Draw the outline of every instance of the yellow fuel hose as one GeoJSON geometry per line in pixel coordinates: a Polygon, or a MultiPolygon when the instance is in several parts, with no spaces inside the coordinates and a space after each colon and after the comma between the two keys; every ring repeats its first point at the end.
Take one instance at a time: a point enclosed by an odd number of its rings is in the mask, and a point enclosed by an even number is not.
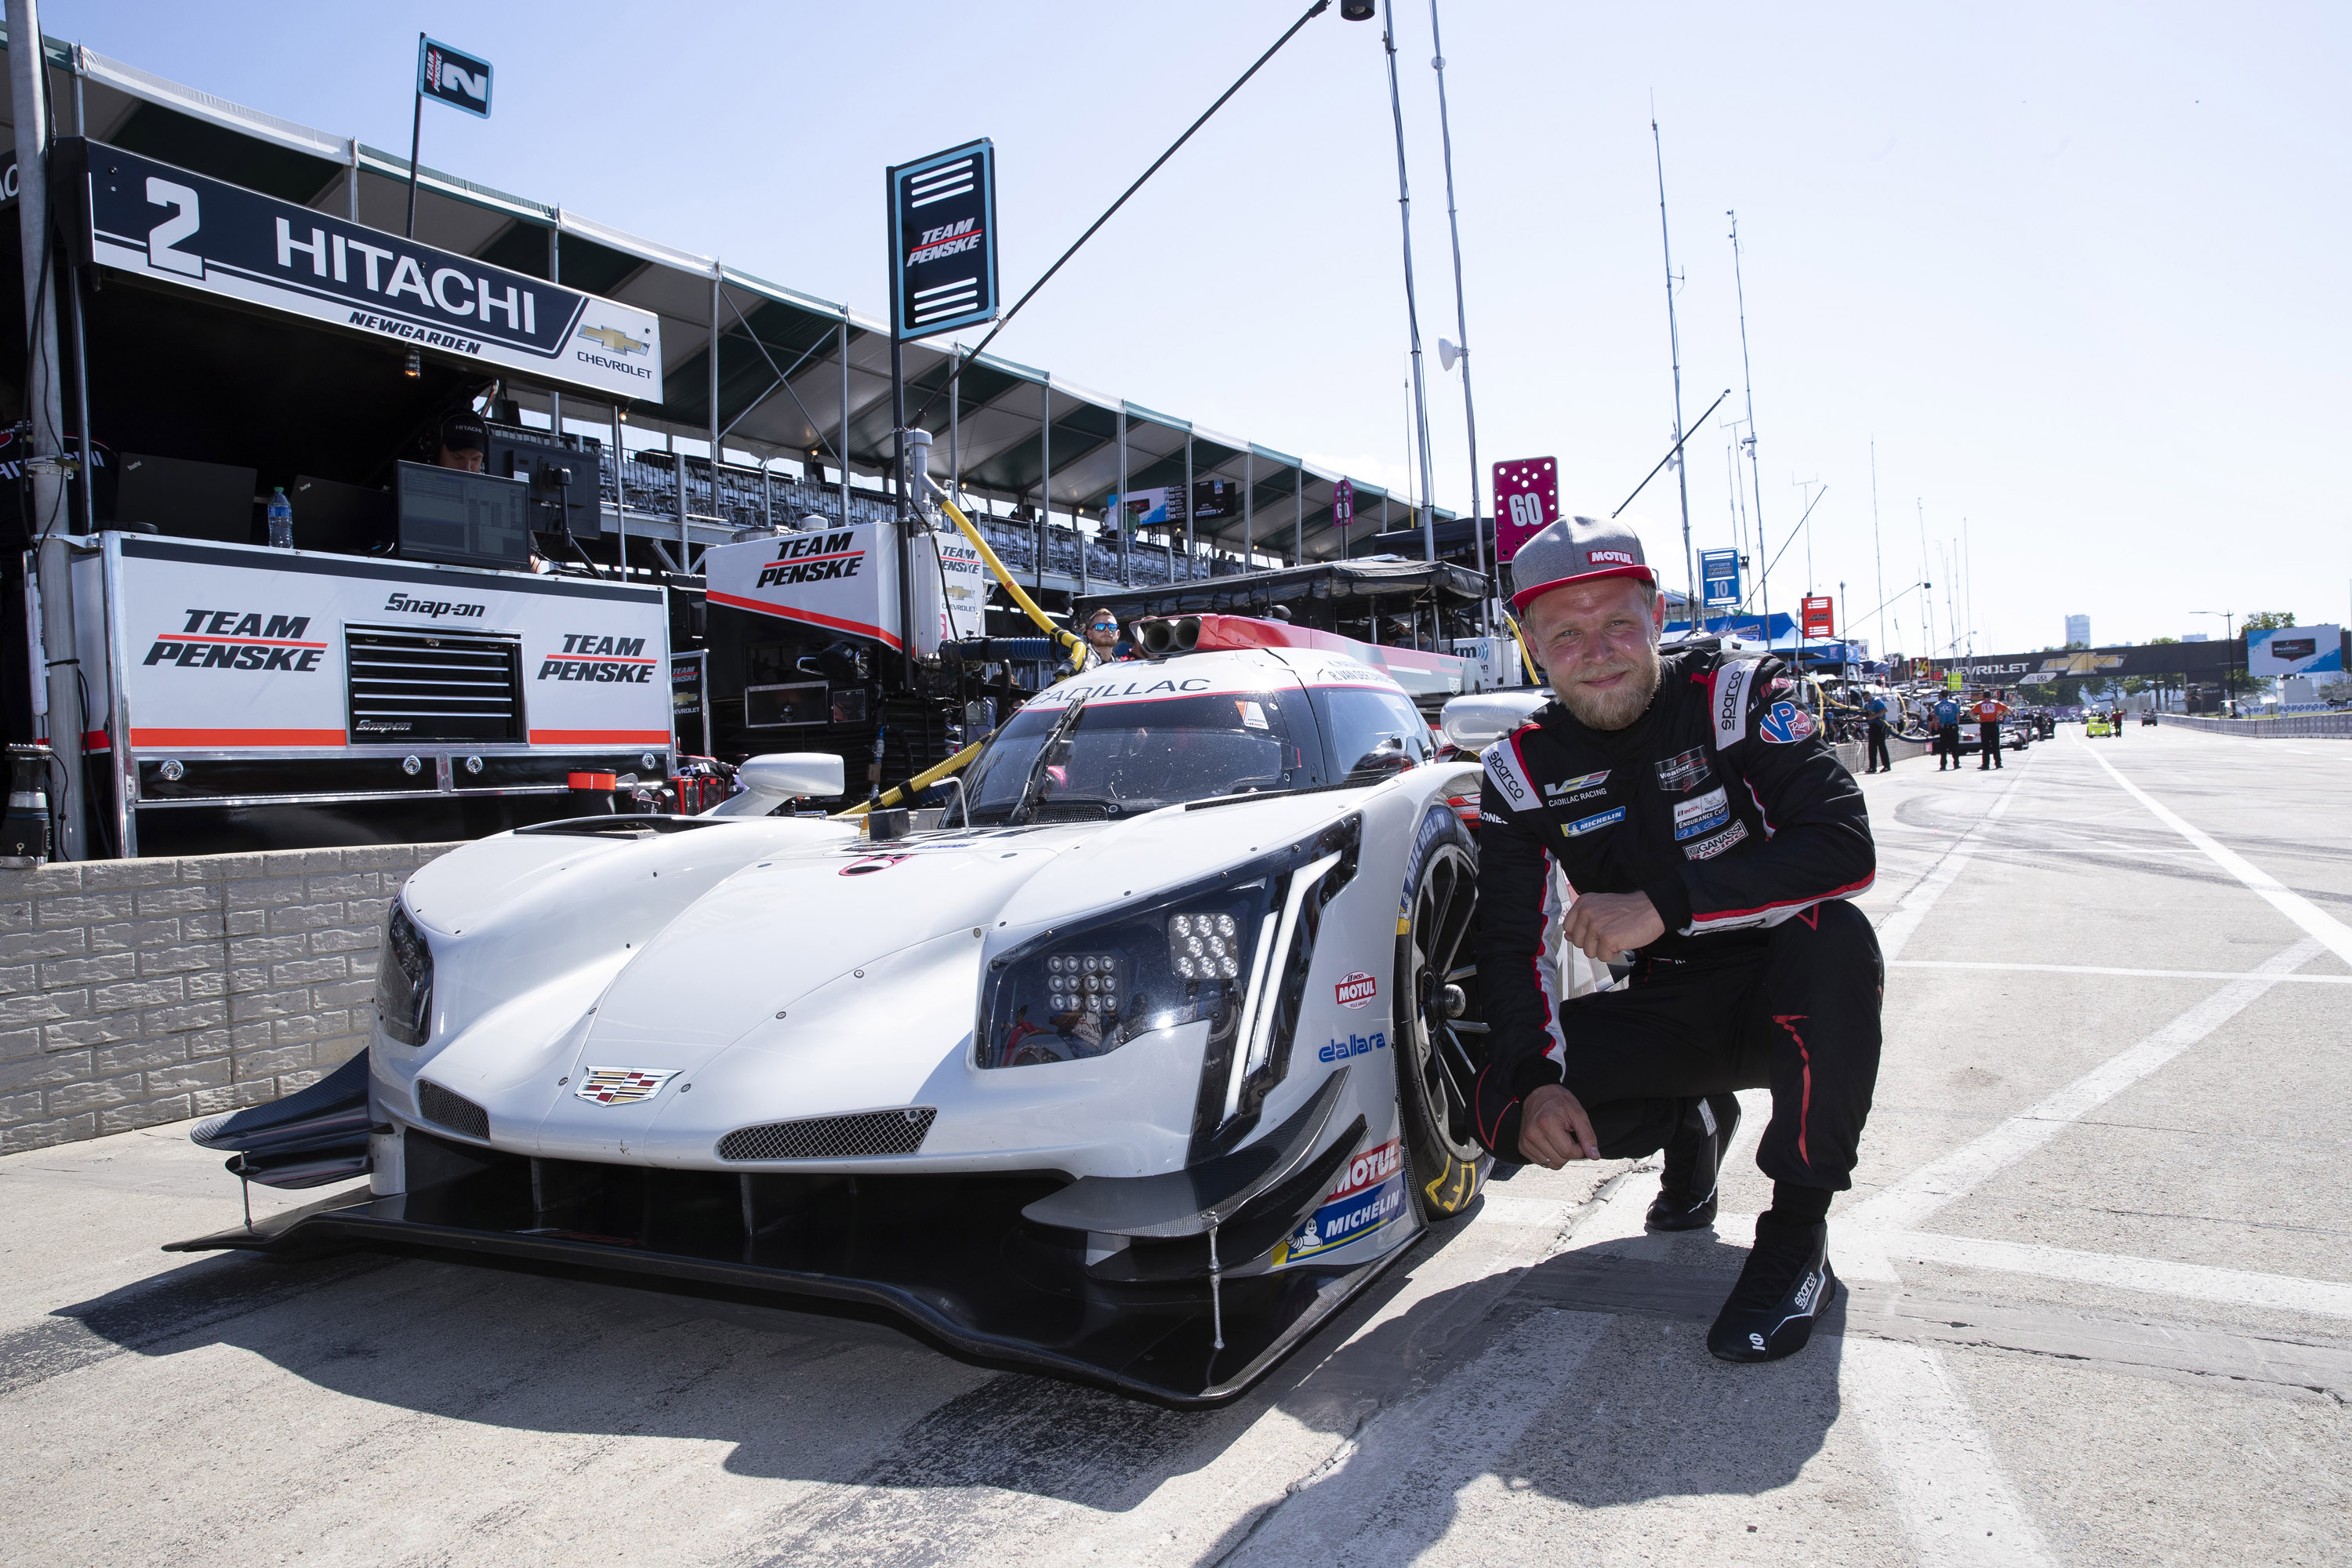
{"type": "Polygon", "coordinates": [[[1521,633],[1519,624],[1507,612],[1502,615],[1505,622],[1509,627],[1521,656],[1530,684],[1540,687],[1543,681],[1521,633]]]}
{"type": "Polygon", "coordinates": [[[1075,654],[1082,651],[1085,645],[1079,637],[1057,626],[1021,586],[966,515],[941,493],[937,496],[942,509],[957,526],[1016,604],[1045,634],[1060,641],[1075,654]]]}
{"type": "Polygon", "coordinates": [[[887,809],[919,793],[966,765],[979,753],[984,742],[975,741],[940,763],[885,793],[876,801],[864,803],[833,815],[833,820],[859,818],[872,809],[887,809]]]}

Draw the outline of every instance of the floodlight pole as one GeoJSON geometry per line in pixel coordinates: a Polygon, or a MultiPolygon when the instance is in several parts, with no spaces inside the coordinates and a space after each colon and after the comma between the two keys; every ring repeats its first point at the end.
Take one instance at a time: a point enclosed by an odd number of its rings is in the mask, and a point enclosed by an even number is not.
{"type": "Polygon", "coordinates": [[[1404,280],[1407,299],[1412,377],[1422,491],[1419,510],[1426,560],[1436,561],[1433,534],[1433,479],[1431,468],[1422,345],[1418,327],[1410,224],[1410,197],[1394,39],[1393,0],[1383,0],[1383,35],[1397,149],[1404,280]]]}
{"type": "MultiPolygon", "coordinates": [[[[1444,77],[1445,63],[1439,31],[1437,0],[1431,0],[1433,65],[1437,81],[1452,253],[1457,303],[1458,355],[1463,376],[1470,480],[1470,517],[1476,569],[1482,578],[1487,578],[1487,561],[1479,509],[1481,471],[1478,463],[1466,323],[1466,310],[1451,153],[1450,123],[1444,77]]],[[[1497,584],[1489,578],[1480,604],[1480,635],[1492,636],[1492,605],[1497,584]]]]}
{"type": "MultiPolygon", "coordinates": [[[[408,183],[405,237],[414,240],[416,216],[418,187],[418,162],[420,153],[423,93],[421,81],[414,81],[415,96],[412,138],[411,170],[408,183]]],[[[420,58],[425,41],[425,34],[418,34],[420,58]]],[[[683,471],[681,468],[680,472],[681,491],[683,488],[683,471]]]]}

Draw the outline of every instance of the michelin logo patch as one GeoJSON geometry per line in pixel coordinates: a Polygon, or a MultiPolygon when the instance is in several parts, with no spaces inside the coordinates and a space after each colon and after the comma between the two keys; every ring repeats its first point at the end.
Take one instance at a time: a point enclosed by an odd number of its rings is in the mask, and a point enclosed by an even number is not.
{"type": "Polygon", "coordinates": [[[1564,837],[1572,837],[1583,836],[1622,822],[1626,815],[1623,806],[1589,816],[1564,826],[1561,829],[1564,837]]]}
{"type": "Polygon", "coordinates": [[[1816,733],[1816,726],[1811,715],[1792,701],[1775,701],[1759,723],[1759,735],[1768,742],[1785,744],[1809,738],[1816,733]]]}
{"type": "Polygon", "coordinates": [[[1272,1261],[1276,1268],[1298,1263],[1360,1239],[1384,1227],[1402,1211],[1406,1197],[1402,1175],[1393,1177],[1374,1189],[1323,1205],[1274,1251],[1272,1261]]]}
{"type": "Polygon", "coordinates": [[[1746,839],[1749,836],[1744,824],[1735,821],[1727,828],[1708,837],[1685,845],[1686,858],[1696,860],[1709,859],[1720,855],[1746,839]]]}
{"type": "Polygon", "coordinates": [[[1674,836],[1677,841],[1696,837],[1723,825],[1729,817],[1727,798],[1725,789],[1720,785],[1707,794],[1676,803],[1674,808],[1674,836]]]}

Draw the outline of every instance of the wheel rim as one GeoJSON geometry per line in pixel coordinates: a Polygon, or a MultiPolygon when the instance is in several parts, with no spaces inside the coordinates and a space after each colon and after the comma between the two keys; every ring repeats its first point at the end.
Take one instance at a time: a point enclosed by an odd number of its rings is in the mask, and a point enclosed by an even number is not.
{"type": "Polygon", "coordinates": [[[1473,1098],[1476,1079],[1486,1060],[1486,1034],[1475,953],[1468,949],[1477,903],[1475,862],[1460,846],[1447,844],[1432,851],[1416,890],[1406,941],[1408,1017],[1407,1035],[1412,1056],[1411,1068],[1423,1096],[1433,1130],[1456,1159],[1475,1162],[1484,1154],[1474,1135],[1473,1098]],[[1448,984],[1461,988],[1465,1004],[1459,1018],[1450,1016],[1444,994],[1448,984]]]}

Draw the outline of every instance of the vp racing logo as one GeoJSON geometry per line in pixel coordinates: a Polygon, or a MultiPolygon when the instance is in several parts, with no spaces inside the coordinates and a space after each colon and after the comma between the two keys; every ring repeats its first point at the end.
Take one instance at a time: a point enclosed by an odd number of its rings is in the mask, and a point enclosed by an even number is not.
{"type": "Polygon", "coordinates": [[[310,616],[192,607],[184,611],[186,625],[176,632],[157,634],[142,664],[151,668],[169,664],[184,668],[209,668],[307,673],[316,671],[327,643],[305,640],[310,616]]]}
{"type": "Polygon", "coordinates": [[[853,531],[842,531],[824,534],[812,534],[780,542],[776,559],[760,571],[755,587],[786,586],[822,581],[845,580],[857,575],[866,552],[855,544],[853,531]]]}

